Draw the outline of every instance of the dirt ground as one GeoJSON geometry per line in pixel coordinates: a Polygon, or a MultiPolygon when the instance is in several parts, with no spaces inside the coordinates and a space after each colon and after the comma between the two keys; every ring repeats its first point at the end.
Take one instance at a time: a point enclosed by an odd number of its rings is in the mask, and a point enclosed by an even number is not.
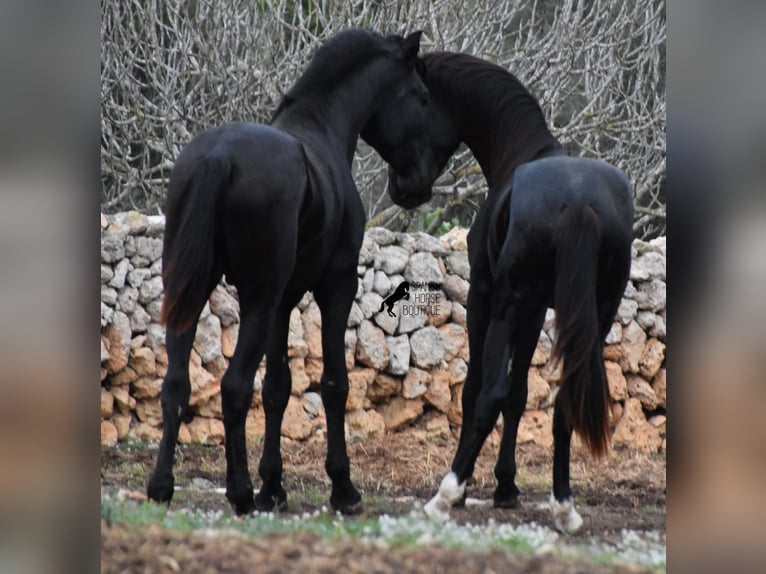
{"type": "MultiPolygon", "coordinates": [[[[311,534],[252,539],[227,533],[216,537],[167,531],[157,526],[141,530],[102,522],[102,572],[434,572],[633,572],[637,570],[613,565],[580,564],[550,556],[521,556],[502,551],[479,553],[430,547],[389,550],[349,540],[331,544],[311,534]]],[[[591,539],[617,542],[622,529],[665,532],[665,457],[613,451],[606,460],[596,462],[576,446],[572,452],[571,478],[578,510],[585,521],[581,531],[569,538],[584,543],[591,539]]],[[[457,442],[453,439],[434,439],[421,430],[415,429],[349,444],[353,480],[364,496],[366,516],[407,514],[413,507],[413,498],[424,502],[434,494],[442,477],[447,471],[457,442]]],[[[517,451],[518,483],[523,492],[521,509],[495,509],[489,504],[470,505],[452,510],[453,520],[477,525],[490,519],[515,525],[532,522],[551,527],[550,511],[545,507],[551,487],[551,449],[522,444],[517,451]]],[[[283,438],[284,487],[288,492],[289,513],[313,512],[329,501],[329,482],[323,470],[325,442],[298,443],[283,438]]],[[[114,447],[101,450],[102,491],[113,494],[121,489],[143,492],[156,457],[156,449],[114,447]]],[[[209,480],[211,488],[223,486],[225,473],[223,447],[186,446],[181,449],[175,467],[177,487],[209,480]]],[[[487,444],[477,462],[473,483],[469,483],[468,496],[490,502],[495,485],[493,470],[498,445],[487,444]]],[[[206,489],[200,491],[181,489],[176,492],[172,508],[191,507],[206,510],[229,510],[225,496],[206,489]]],[[[251,445],[250,467],[256,487],[259,445],[251,445]]]]}

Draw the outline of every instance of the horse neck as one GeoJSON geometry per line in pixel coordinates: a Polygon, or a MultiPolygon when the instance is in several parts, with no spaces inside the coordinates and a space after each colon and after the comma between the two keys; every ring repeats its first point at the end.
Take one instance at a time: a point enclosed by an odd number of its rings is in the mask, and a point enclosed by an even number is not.
{"type": "MultiPolygon", "coordinates": [[[[502,187],[521,164],[549,155],[562,155],[566,153],[563,147],[550,132],[535,100],[525,91],[502,98],[483,96],[479,90],[473,90],[469,95],[458,78],[452,81],[427,82],[431,95],[450,118],[459,137],[471,150],[482,170],[490,190],[502,187]]],[[[444,73],[444,78],[451,77],[444,73]]]]}
{"type": "Polygon", "coordinates": [[[327,151],[331,150],[342,156],[351,166],[360,133],[374,111],[380,92],[386,88],[385,75],[372,73],[374,65],[368,70],[355,76],[329,93],[293,102],[275,119],[272,125],[286,131],[299,138],[327,151]]]}

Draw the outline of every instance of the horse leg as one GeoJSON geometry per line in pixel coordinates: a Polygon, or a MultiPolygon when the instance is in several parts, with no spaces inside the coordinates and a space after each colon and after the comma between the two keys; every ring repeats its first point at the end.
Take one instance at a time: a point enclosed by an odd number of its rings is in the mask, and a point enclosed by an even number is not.
{"type": "Polygon", "coordinates": [[[148,483],[147,490],[148,497],[152,500],[163,503],[170,503],[174,490],[174,479],[173,472],[174,458],[180,424],[186,416],[191,392],[191,385],[189,375],[189,362],[197,327],[196,320],[192,327],[180,335],[168,330],[166,336],[166,344],[168,356],[168,369],[162,385],[161,396],[161,403],[163,415],[163,432],[155,469],[148,483]]]}
{"type": "Polygon", "coordinates": [[[240,291],[240,302],[242,314],[237,345],[221,384],[222,404],[225,434],[225,446],[227,466],[226,479],[226,495],[238,515],[250,513],[255,509],[252,483],[248,467],[245,430],[247,414],[251,405],[254,390],[253,381],[259,364],[263,356],[271,321],[273,301],[255,296],[252,292],[240,291]]]}
{"type": "MultiPolygon", "coordinates": [[[[470,352],[480,358],[484,351],[484,344],[489,324],[490,312],[488,289],[480,287],[486,284],[477,278],[472,278],[476,280],[472,283],[468,294],[467,315],[467,326],[470,352]]],[[[466,442],[474,422],[474,411],[477,397],[481,388],[482,376],[482,360],[469,361],[468,371],[463,386],[461,398],[462,410],[461,432],[456,453],[452,463],[453,469],[457,460],[465,458],[466,442]]],[[[464,490],[460,499],[454,505],[459,507],[465,503],[466,491],[464,490]]],[[[473,468],[470,468],[469,476],[473,474],[473,468]]]]}
{"type": "Polygon", "coordinates": [[[287,347],[290,313],[293,305],[283,304],[279,308],[272,326],[272,332],[269,342],[267,354],[266,373],[262,391],[264,408],[266,419],[266,430],[262,455],[259,465],[259,474],[262,480],[262,485],[255,499],[255,507],[260,511],[287,510],[287,496],[282,486],[282,476],[283,468],[280,448],[281,428],[284,412],[288,403],[291,390],[291,375],[288,362],[287,347]]]}
{"type": "Polygon", "coordinates": [[[570,450],[572,430],[572,425],[557,396],[554,407],[553,431],[554,445],[553,478],[553,491],[550,497],[550,503],[556,528],[563,532],[574,532],[579,529],[583,522],[581,517],[574,507],[572,499],[572,493],[570,485],[570,450]]]}
{"type": "Polygon", "coordinates": [[[474,468],[475,462],[486,439],[494,427],[508,392],[508,364],[513,352],[509,324],[505,318],[496,318],[491,320],[487,333],[482,361],[484,373],[481,390],[476,398],[474,412],[471,425],[466,428],[467,433],[449,472],[441,482],[438,493],[425,505],[424,510],[430,517],[438,521],[446,521],[449,517],[449,509],[464,496],[466,482],[474,468]]]}
{"type": "Polygon", "coordinates": [[[537,311],[533,310],[519,330],[518,343],[514,354],[510,385],[510,391],[502,409],[504,423],[503,432],[498,458],[494,471],[498,484],[493,497],[494,506],[500,508],[517,508],[519,504],[519,490],[515,483],[516,470],[515,451],[518,426],[526,406],[528,391],[528,374],[531,361],[544,320],[546,307],[543,302],[537,311]]]}
{"type": "Polygon", "coordinates": [[[320,284],[314,291],[314,295],[321,312],[322,322],[323,371],[321,379],[321,395],[326,414],[327,430],[327,453],[325,469],[332,482],[332,489],[330,502],[333,509],[346,514],[354,514],[362,511],[361,496],[352,483],[350,477],[350,464],[347,452],[344,426],[346,403],[349,390],[348,375],[345,360],[345,331],[351,306],[357,287],[356,268],[348,266],[341,272],[334,270],[327,274],[328,279],[320,284]]]}

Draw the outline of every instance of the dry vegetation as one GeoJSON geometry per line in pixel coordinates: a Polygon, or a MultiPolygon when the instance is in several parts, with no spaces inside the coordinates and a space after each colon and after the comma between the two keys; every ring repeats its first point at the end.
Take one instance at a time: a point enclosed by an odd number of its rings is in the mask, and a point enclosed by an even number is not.
{"type": "MultiPolygon", "coordinates": [[[[511,3],[504,0],[223,0],[101,0],[101,138],[102,210],[110,212],[134,208],[147,213],[161,212],[167,178],[179,149],[201,130],[231,120],[266,122],[283,94],[296,79],[318,45],[344,28],[362,27],[395,34],[422,28],[425,32],[424,50],[464,51],[500,63],[517,75],[539,99],[553,132],[574,154],[601,158],[623,169],[634,182],[637,208],[635,227],[638,237],[649,238],[665,231],[665,9],[663,0],[519,0],[511,3]]],[[[469,226],[487,189],[469,152],[458,153],[439,183],[435,200],[418,211],[404,213],[391,205],[385,193],[385,173],[380,159],[368,146],[359,145],[354,173],[370,218],[393,229],[421,229],[434,233],[456,223],[469,226]]]]}

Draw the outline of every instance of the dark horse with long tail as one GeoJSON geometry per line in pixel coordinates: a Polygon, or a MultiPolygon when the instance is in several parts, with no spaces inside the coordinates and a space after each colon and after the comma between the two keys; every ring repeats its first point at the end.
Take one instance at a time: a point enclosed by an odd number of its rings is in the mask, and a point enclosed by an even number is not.
{"type": "MultiPolygon", "coordinates": [[[[497,65],[463,54],[435,53],[422,56],[420,68],[430,93],[429,126],[433,154],[439,174],[461,141],[469,146],[487,178],[489,193],[467,237],[471,270],[467,317],[471,361],[462,394],[463,420],[458,449],[449,474],[443,480],[438,493],[425,507],[430,516],[446,521],[451,505],[464,501],[466,480],[471,476],[477,456],[502,411],[505,423],[495,474],[498,481],[493,500],[496,507],[518,507],[515,454],[517,428],[526,404],[528,371],[548,306],[555,309],[558,334],[553,354],[563,362],[553,420],[554,448],[552,508],[556,528],[569,532],[577,530],[583,522],[573,506],[569,475],[571,433],[576,430],[595,457],[607,453],[610,437],[608,418],[609,392],[602,355],[604,343],[629,277],[633,214],[632,189],[627,177],[618,169],[601,161],[570,157],[549,130],[537,101],[513,75],[497,65]]],[[[430,199],[431,189],[418,187],[389,167],[389,192],[396,202],[415,206],[430,199]]]]}
{"type": "Polygon", "coordinates": [[[359,134],[416,186],[424,185],[435,175],[423,167],[432,165],[419,159],[428,153],[423,122],[427,91],[415,68],[421,32],[402,38],[353,29],[338,35],[319,49],[304,74],[288,92],[268,125],[237,123],[214,128],[196,137],[181,152],[170,176],[163,254],[164,299],[161,316],[167,327],[168,370],[162,386],[163,435],[156,466],[148,484],[148,496],[155,501],[170,502],[174,489],[173,464],[180,422],[189,418],[190,381],[189,364],[198,318],[208,297],[223,275],[237,288],[242,313],[237,345],[221,384],[226,460],[226,496],[238,514],[285,508],[287,497],[282,485],[281,426],[291,387],[287,350],[289,313],[307,290],[312,290],[322,315],[323,372],[320,391],[326,412],[328,449],[325,468],[332,482],[330,502],[334,509],[348,514],[361,510],[361,496],[352,483],[344,433],[344,415],[349,386],[344,353],[344,331],[357,287],[357,264],[365,222],[364,209],[350,171],[359,134]],[[252,401],[254,375],[265,352],[268,368],[262,388],[266,420],[265,439],[259,469],[262,485],[255,498],[247,461],[245,422],[252,401]],[[394,100],[395,122],[372,122],[378,108],[394,100]]]}

